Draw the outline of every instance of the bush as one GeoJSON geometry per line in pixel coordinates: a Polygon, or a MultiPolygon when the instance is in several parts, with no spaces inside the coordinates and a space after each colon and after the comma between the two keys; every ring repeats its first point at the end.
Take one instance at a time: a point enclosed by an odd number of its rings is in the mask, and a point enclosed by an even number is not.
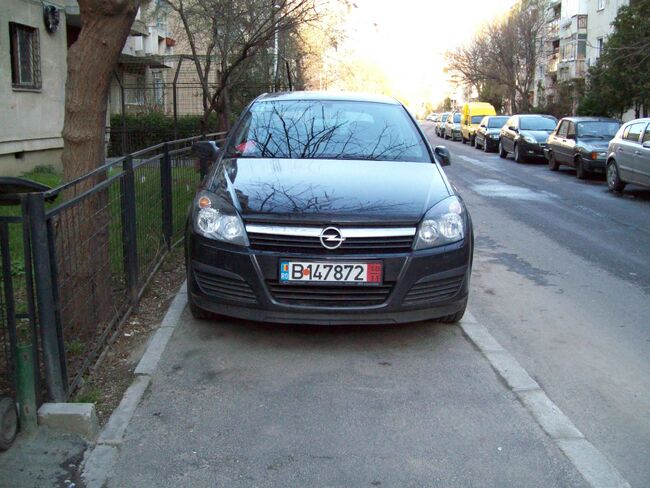
{"type": "MultiPolygon", "coordinates": [[[[110,122],[110,135],[108,151],[108,157],[120,156],[170,140],[195,136],[200,134],[201,120],[201,115],[189,115],[179,116],[177,120],[177,133],[175,138],[174,129],[174,118],[158,112],[152,112],[147,114],[126,115],[124,118],[118,114],[111,115],[110,122]]],[[[208,124],[208,132],[216,131],[217,123],[217,114],[211,114],[208,124]]]]}

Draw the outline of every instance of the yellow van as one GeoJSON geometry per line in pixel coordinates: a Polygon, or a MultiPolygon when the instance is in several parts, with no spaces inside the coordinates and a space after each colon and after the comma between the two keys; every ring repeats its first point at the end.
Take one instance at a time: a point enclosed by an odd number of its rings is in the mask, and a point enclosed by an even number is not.
{"type": "Polygon", "coordinates": [[[483,117],[488,116],[496,115],[495,108],[490,103],[482,102],[468,102],[463,105],[461,112],[461,133],[463,145],[467,142],[473,143],[476,131],[483,117]]]}

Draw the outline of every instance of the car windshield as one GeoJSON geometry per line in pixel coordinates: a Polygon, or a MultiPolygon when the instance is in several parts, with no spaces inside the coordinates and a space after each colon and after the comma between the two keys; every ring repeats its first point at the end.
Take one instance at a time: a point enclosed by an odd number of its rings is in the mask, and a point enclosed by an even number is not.
{"type": "Polygon", "coordinates": [[[612,139],[620,127],[620,123],[613,121],[589,121],[585,122],[579,122],[577,125],[577,133],[578,137],[591,138],[612,139]]]}
{"type": "Polygon", "coordinates": [[[543,130],[550,131],[554,130],[557,124],[556,120],[552,118],[539,116],[540,117],[520,117],[520,130],[543,130]]]}
{"type": "Polygon", "coordinates": [[[453,117],[453,122],[455,123],[459,123],[461,119],[461,114],[459,113],[455,113],[453,117]]]}
{"type": "Polygon", "coordinates": [[[444,114],[443,116],[442,114],[441,120],[442,122],[446,122],[447,119],[449,115],[448,114],[444,114]]]}
{"type": "Polygon", "coordinates": [[[474,124],[480,124],[480,123],[484,117],[483,115],[479,115],[477,116],[472,116],[471,119],[471,123],[474,124]]]}
{"type": "Polygon", "coordinates": [[[346,159],[430,162],[430,158],[426,145],[403,107],[395,104],[348,101],[308,100],[274,100],[256,102],[246,115],[226,155],[233,157],[258,158],[346,159]]]}
{"type": "Polygon", "coordinates": [[[500,128],[504,126],[507,121],[509,117],[489,117],[487,127],[490,128],[500,128]]]}

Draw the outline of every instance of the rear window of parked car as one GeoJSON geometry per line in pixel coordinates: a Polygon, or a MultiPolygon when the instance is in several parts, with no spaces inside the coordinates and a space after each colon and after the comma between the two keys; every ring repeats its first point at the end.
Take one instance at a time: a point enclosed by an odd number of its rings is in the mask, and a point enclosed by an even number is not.
{"type": "Polygon", "coordinates": [[[459,113],[455,113],[453,117],[453,122],[455,123],[459,123],[461,119],[461,114],[459,113]]]}
{"type": "Polygon", "coordinates": [[[577,123],[577,132],[579,137],[613,138],[620,127],[619,122],[607,121],[587,121],[577,123]]]}
{"type": "Polygon", "coordinates": [[[480,116],[472,116],[471,119],[471,123],[474,124],[480,124],[484,116],[478,115],[480,116]]]}
{"type": "Polygon", "coordinates": [[[556,120],[548,117],[520,117],[520,130],[554,130],[556,126],[557,122],[556,120]]]}
{"type": "Polygon", "coordinates": [[[490,128],[501,128],[507,122],[508,118],[506,117],[489,117],[487,127],[490,128]]]}

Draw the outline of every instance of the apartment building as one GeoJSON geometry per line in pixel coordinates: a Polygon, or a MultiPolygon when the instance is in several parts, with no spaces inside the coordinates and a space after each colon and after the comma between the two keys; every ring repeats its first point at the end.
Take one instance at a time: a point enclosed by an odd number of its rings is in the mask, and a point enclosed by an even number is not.
{"type": "MultiPolygon", "coordinates": [[[[64,116],[65,85],[67,73],[67,50],[77,38],[81,29],[81,20],[77,0],[3,0],[3,7],[0,11],[0,176],[19,175],[39,165],[59,167],[63,145],[62,132],[64,116]]],[[[157,0],[144,1],[119,60],[114,85],[125,83],[138,87],[154,86],[162,76],[160,72],[168,67],[163,61],[163,55],[172,54],[174,41],[168,37],[166,26],[153,14],[145,22],[143,12],[149,10],[159,12],[153,6],[157,0]]],[[[146,89],[129,91],[131,97],[125,104],[141,105],[146,89]]],[[[121,100],[112,89],[110,102],[121,106],[121,100]]]]}
{"type": "Polygon", "coordinates": [[[554,104],[560,96],[571,98],[571,111],[575,113],[580,93],[590,66],[594,64],[599,56],[607,37],[612,32],[611,23],[615,18],[620,7],[629,3],[629,0],[551,0],[547,7],[547,25],[543,47],[536,73],[534,96],[534,104],[546,106],[554,104]]]}

